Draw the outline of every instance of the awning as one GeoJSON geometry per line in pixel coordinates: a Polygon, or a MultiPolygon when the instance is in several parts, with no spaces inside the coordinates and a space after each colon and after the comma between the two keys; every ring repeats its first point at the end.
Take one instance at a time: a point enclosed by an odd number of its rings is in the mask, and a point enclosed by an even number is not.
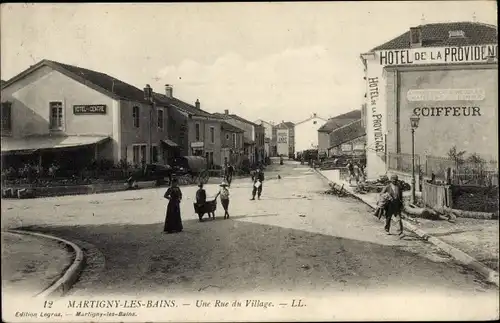
{"type": "Polygon", "coordinates": [[[178,147],[178,145],[174,142],[173,141],[168,139],[163,139],[165,140],[161,140],[162,142],[168,146],[173,147],[178,147]]]}
{"type": "Polygon", "coordinates": [[[2,137],[1,142],[1,152],[4,153],[11,152],[30,151],[32,152],[37,150],[52,149],[60,149],[83,146],[100,143],[110,138],[107,136],[29,136],[31,137],[16,138],[2,137]]]}

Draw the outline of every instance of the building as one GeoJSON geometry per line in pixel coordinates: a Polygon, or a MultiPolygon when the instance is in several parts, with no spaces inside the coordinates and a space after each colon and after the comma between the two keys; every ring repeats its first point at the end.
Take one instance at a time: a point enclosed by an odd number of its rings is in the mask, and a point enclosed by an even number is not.
{"type": "Polygon", "coordinates": [[[226,162],[230,163],[237,166],[241,164],[244,154],[244,130],[234,126],[226,122],[221,122],[221,145],[222,165],[226,162]]]}
{"type": "Polygon", "coordinates": [[[265,121],[260,119],[259,119],[254,122],[257,124],[264,127],[265,135],[265,157],[273,157],[277,156],[276,149],[276,136],[273,136],[273,124],[270,122],[265,121]]]}
{"type": "Polygon", "coordinates": [[[37,160],[40,164],[45,165],[54,161],[72,163],[81,167],[93,160],[108,160],[115,163],[126,161],[131,164],[140,164],[144,161],[161,162],[165,159],[166,148],[164,152],[162,142],[167,139],[168,125],[167,115],[169,107],[155,100],[151,102],[145,98],[144,91],[106,74],[79,67],[48,60],[43,60],[5,82],[1,87],[2,111],[2,156],[4,161],[8,160],[9,156],[22,154],[27,159],[37,160]]]}
{"type": "Polygon", "coordinates": [[[221,127],[222,119],[208,112],[201,109],[201,104],[198,99],[194,105],[183,101],[173,96],[173,87],[170,85],[165,85],[165,94],[156,94],[168,103],[172,110],[169,114],[172,131],[171,140],[180,144],[182,155],[195,156],[202,156],[206,158],[209,166],[219,166],[223,165],[224,157],[222,153],[222,136],[221,127]]]}
{"type": "Polygon", "coordinates": [[[245,154],[251,162],[249,163],[254,163],[263,162],[265,154],[264,152],[265,144],[265,132],[264,127],[243,118],[235,114],[229,114],[229,110],[225,110],[223,114],[219,113],[214,113],[214,115],[222,119],[226,122],[236,127],[244,130],[244,148],[245,154]]]}
{"type": "Polygon", "coordinates": [[[329,134],[330,138],[330,146],[328,150],[328,155],[334,157],[350,157],[358,159],[365,159],[365,153],[366,133],[360,118],[358,120],[337,128],[329,134]]]}
{"type": "Polygon", "coordinates": [[[295,133],[294,124],[291,122],[286,122],[282,121],[281,123],[275,126],[276,133],[277,151],[278,156],[282,156],[286,157],[293,158],[295,154],[295,133]]]}
{"type": "Polygon", "coordinates": [[[318,136],[318,151],[320,155],[327,154],[329,149],[332,145],[330,141],[330,133],[335,130],[341,127],[360,119],[362,114],[360,110],[355,110],[348,112],[329,119],[326,123],[317,130],[318,136]]]}
{"type": "Polygon", "coordinates": [[[367,175],[371,179],[386,173],[388,169],[387,161],[393,156],[397,156],[402,164],[411,164],[412,142],[410,118],[413,114],[420,118],[419,125],[415,132],[415,153],[419,164],[423,167],[430,156],[444,158],[452,147],[486,157],[498,155],[497,123],[498,117],[498,35],[496,26],[473,22],[455,22],[428,24],[412,27],[397,37],[361,55],[361,59],[365,67],[366,91],[367,175]]]}
{"type": "Polygon", "coordinates": [[[318,149],[318,129],[322,127],[327,121],[325,118],[318,117],[315,112],[312,116],[302,121],[295,124],[294,128],[295,132],[294,143],[295,153],[302,152],[306,150],[313,149],[318,149]]]}

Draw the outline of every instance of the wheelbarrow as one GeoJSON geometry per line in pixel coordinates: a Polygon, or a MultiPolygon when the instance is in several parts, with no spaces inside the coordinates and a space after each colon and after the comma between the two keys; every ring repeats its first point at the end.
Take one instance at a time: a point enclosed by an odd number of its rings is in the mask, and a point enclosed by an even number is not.
{"type": "Polygon", "coordinates": [[[193,203],[195,212],[198,216],[199,217],[199,221],[202,222],[204,214],[208,214],[208,216],[209,220],[211,215],[213,220],[214,218],[215,220],[215,212],[217,208],[217,198],[213,199],[215,200],[206,201],[205,203],[193,203]]]}

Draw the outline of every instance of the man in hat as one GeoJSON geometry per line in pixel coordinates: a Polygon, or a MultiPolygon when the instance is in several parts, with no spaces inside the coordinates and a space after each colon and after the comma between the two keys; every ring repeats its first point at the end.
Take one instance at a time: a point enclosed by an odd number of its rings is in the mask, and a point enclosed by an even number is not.
{"type": "Polygon", "coordinates": [[[386,208],[386,216],[385,231],[390,235],[390,229],[391,221],[393,216],[397,216],[399,224],[399,234],[401,238],[404,234],[403,229],[403,225],[402,221],[401,212],[403,208],[403,193],[402,189],[399,184],[398,177],[397,175],[391,175],[389,184],[382,189],[381,194],[385,194],[386,193],[390,196],[390,200],[386,208]]]}
{"type": "Polygon", "coordinates": [[[252,196],[251,200],[255,200],[255,196],[256,194],[258,195],[258,199],[260,200],[264,178],[264,175],[261,169],[257,168],[256,171],[256,172],[253,178],[254,183],[253,185],[252,196]]]}
{"type": "Polygon", "coordinates": [[[225,179],[220,185],[221,187],[219,194],[220,194],[221,202],[225,212],[224,215],[224,219],[225,219],[229,218],[229,214],[228,210],[229,204],[229,190],[228,188],[229,186],[225,179]]]}

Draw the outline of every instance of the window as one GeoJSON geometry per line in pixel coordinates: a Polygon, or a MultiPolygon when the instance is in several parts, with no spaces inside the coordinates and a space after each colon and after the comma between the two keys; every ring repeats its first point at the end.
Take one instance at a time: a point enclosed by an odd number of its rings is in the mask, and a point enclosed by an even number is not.
{"type": "Polygon", "coordinates": [[[226,134],[225,138],[226,136],[226,140],[229,140],[230,138],[230,134],[226,134]]]}
{"type": "Polygon", "coordinates": [[[215,129],[214,127],[210,127],[210,137],[211,143],[215,143],[215,129]]]}
{"type": "Polygon", "coordinates": [[[213,166],[214,162],[214,154],[215,153],[211,152],[210,151],[209,156],[210,165],[213,166]]]}
{"type": "Polygon", "coordinates": [[[11,109],[12,103],[10,102],[2,102],[1,105],[1,130],[4,131],[10,132],[12,129],[12,120],[11,109]]]}
{"type": "Polygon", "coordinates": [[[151,151],[152,157],[152,161],[153,163],[157,163],[159,161],[158,158],[158,147],[155,145],[153,145],[152,148],[152,153],[151,151]]]}
{"type": "Polygon", "coordinates": [[[195,135],[196,141],[200,141],[200,125],[201,124],[197,123],[195,125],[195,135]]]}
{"type": "Polygon", "coordinates": [[[133,164],[138,166],[142,166],[142,162],[146,162],[146,157],[147,145],[145,144],[136,144],[134,145],[133,146],[133,164]]]}
{"type": "Polygon", "coordinates": [[[313,121],[313,124],[317,124],[317,121],[313,121]]]}
{"type": "Polygon", "coordinates": [[[134,106],[133,109],[133,123],[134,127],[139,128],[139,108],[138,106],[134,106]]]}
{"type": "Polygon", "coordinates": [[[62,130],[63,128],[63,113],[62,102],[51,102],[49,103],[50,111],[50,130],[62,130]]]}
{"type": "Polygon", "coordinates": [[[232,135],[232,144],[233,148],[236,148],[237,147],[237,143],[236,138],[237,140],[237,135],[238,134],[234,133],[232,135]]]}
{"type": "Polygon", "coordinates": [[[163,129],[164,125],[164,112],[163,108],[159,108],[157,111],[157,121],[158,127],[159,129],[163,129]]]}
{"type": "Polygon", "coordinates": [[[139,165],[140,163],[140,146],[138,145],[134,145],[133,148],[133,164],[135,165],[139,165]]]}
{"type": "Polygon", "coordinates": [[[141,158],[140,162],[141,164],[146,162],[146,159],[147,145],[141,145],[141,158]]]}

